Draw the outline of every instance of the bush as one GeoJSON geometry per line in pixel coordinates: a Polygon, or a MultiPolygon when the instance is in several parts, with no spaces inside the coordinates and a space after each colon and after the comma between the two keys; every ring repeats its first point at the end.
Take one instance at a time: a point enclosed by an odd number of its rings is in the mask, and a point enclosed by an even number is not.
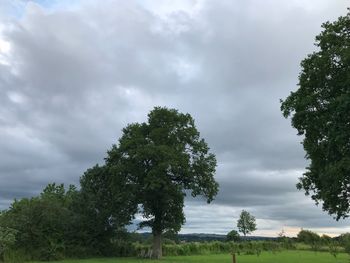
{"type": "Polygon", "coordinates": [[[296,245],[294,241],[290,238],[286,237],[284,237],[280,243],[281,244],[283,249],[287,249],[291,250],[292,249],[296,249],[296,245]]]}
{"type": "Polygon", "coordinates": [[[298,233],[297,237],[299,242],[303,242],[310,245],[317,243],[320,243],[321,239],[321,237],[316,233],[309,230],[302,230],[298,233]]]}
{"type": "Polygon", "coordinates": [[[226,237],[226,241],[231,241],[236,242],[240,241],[240,237],[239,233],[235,230],[233,230],[229,232],[226,237]]]}
{"type": "Polygon", "coordinates": [[[19,250],[10,249],[6,250],[3,257],[3,261],[6,263],[23,263],[23,262],[28,260],[24,251],[20,250],[19,250]]]}
{"type": "Polygon", "coordinates": [[[347,240],[343,242],[343,246],[346,253],[350,254],[350,240],[347,240]]]}
{"type": "Polygon", "coordinates": [[[16,241],[16,237],[17,231],[11,228],[5,227],[1,227],[0,225],[0,261],[4,261],[5,254],[13,247],[16,241]]]}
{"type": "Polygon", "coordinates": [[[338,253],[339,253],[339,250],[337,244],[333,241],[331,241],[328,243],[329,247],[329,253],[336,258],[338,253]]]}

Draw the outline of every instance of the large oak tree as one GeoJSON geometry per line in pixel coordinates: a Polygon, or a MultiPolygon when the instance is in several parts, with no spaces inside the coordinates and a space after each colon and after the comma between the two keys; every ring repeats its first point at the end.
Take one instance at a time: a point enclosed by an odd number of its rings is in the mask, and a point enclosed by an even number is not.
{"type": "Polygon", "coordinates": [[[210,153],[208,145],[200,136],[193,119],[189,114],[183,114],[174,109],[155,107],[148,115],[148,121],[143,123],[133,123],[124,128],[119,143],[113,146],[106,159],[106,166],[117,176],[123,177],[123,181],[130,186],[129,189],[133,189],[139,210],[145,220],[140,223],[140,227],[151,227],[153,235],[153,257],[158,258],[162,257],[161,238],[162,234],[166,231],[178,232],[185,221],[183,209],[184,205],[184,198],[188,192],[194,197],[198,195],[204,196],[209,204],[218,192],[218,184],[214,178],[216,166],[216,159],[214,154],[210,153]]]}
{"type": "Polygon", "coordinates": [[[311,194],[312,199],[317,203],[322,202],[323,208],[338,219],[347,217],[350,210],[349,202],[350,190],[350,12],[333,23],[327,22],[322,25],[323,30],[316,38],[317,51],[307,56],[301,63],[302,69],[299,78],[299,88],[288,96],[282,103],[281,109],[285,117],[291,116],[292,126],[297,129],[299,135],[303,136],[303,145],[306,152],[306,158],[310,160],[310,164],[297,185],[298,189],[304,189],[307,195],[311,194]]]}

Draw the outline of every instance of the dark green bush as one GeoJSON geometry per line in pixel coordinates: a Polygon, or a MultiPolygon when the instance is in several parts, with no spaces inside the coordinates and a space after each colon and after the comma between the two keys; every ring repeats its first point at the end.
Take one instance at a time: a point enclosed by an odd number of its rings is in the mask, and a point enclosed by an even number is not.
{"type": "Polygon", "coordinates": [[[6,250],[4,254],[3,261],[6,263],[22,263],[28,260],[28,259],[25,252],[23,250],[19,250],[9,249],[7,250],[6,250]]]}

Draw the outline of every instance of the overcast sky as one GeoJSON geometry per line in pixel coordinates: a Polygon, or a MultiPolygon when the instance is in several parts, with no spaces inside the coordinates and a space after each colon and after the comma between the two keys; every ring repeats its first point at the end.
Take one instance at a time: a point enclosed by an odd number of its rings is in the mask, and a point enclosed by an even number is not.
{"type": "Polygon", "coordinates": [[[294,187],[307,165],[300,140],[288,121],[281,116],[279,100],[297,88],[300,61],[315,49],[314,38],[321,30],[321,23],[346,14],[348,1],[342,0],[243,0],[212,1],[182,0],[89,1],[85,0],[41,1],[0,0],[0,209],[6,209],[13,199],[37,195],[49,182],[78,184],[79,178],[86,169],[97,163],[102,163],[107,150],[121,136],[121,129],[129,123],[145,121],[147,113],[155,106],[172,107],[191,114],[195,119],[199,130],[217,156],[218,162],[216,178],[220,185],[220,191],[215,201],[209,205],[201,200],[187,200],[185,210],[187,221],[181,233],[226,233],[235,227],[240,211],[244,208],[256,216],[259,230],[253,234],[275,236],[283,229],[291,236],[302,228],[312,229],[321,233],[336,234],[350,230],[349,220],[336,222],[294,187]]]}

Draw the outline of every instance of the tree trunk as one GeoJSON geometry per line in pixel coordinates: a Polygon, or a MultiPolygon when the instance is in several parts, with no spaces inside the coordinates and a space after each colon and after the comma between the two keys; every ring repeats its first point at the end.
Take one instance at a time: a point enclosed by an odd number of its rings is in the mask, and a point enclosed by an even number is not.
{"type": "Polygon", "coordinates": [[[155,259],[160,259],[162,256],[162,243],[161,232],[154,232],[153,235],[153,241],[152,258],[155,259]]]}

